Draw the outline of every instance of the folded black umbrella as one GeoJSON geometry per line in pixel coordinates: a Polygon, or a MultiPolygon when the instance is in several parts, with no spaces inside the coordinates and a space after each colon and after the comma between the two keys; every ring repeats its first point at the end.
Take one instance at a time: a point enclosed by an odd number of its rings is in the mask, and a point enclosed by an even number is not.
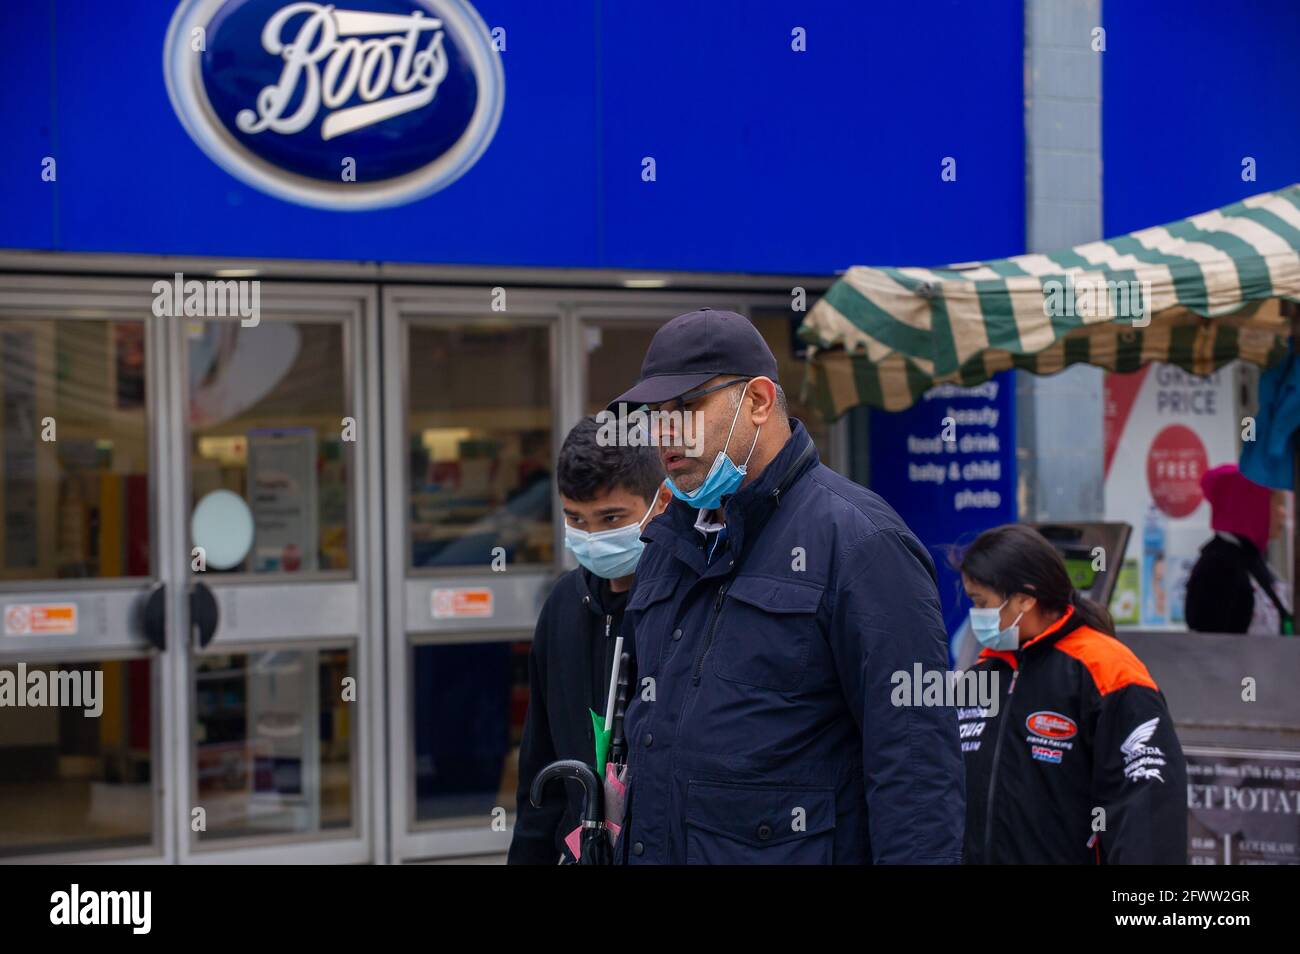
{"type": "Polygon", "coordinates": [[[580,824],[581,829],[580,842],[581,850],[578,863],[584,865],[612,865],[612,847],[604,829],[604,785],[588,765],[579,760],[560,760],[549,764],[538,773],[531,786],[530,799],[534,807],[540,807],[543,790],[548,782],[556,779],[577,782],[583,789],[584,798],[580,824]]]}

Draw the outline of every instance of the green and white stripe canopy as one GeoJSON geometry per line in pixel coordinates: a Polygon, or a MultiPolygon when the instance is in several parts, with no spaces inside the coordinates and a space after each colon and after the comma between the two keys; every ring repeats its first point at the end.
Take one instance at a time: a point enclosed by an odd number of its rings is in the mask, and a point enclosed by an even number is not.
{"type": "Polygon", "coordinates": [[[1153,361],[1169,362],[1195,374],[1207,374],[1238,358],[1267,367],[1285,354],[1290,327],[1279,311],[1278,300],[1300,301],[1300,183],[1183,220],[1051,254],[1030,254],[942,268],[851,267],[809,311],[798,334],[809,346],[812,399],[829,419],[860,403],[892,410],[905,409],[937,383],[973,386],[1010,367],[1047,375],[1079,362],[1123,372],[1153,361]]]}

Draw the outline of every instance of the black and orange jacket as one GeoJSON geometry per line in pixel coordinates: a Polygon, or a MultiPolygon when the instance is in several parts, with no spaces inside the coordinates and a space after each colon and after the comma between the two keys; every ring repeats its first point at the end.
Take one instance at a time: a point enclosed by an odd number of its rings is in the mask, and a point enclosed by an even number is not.
{"type": "Polygon", "coordinates": [[[1163,696],[1143,663],[1120,641],[1085,625],[1072,607],[1048,629],[1015,651],[983,650],[973,670],[981,680],[996,675],[997,708],[969,705],[958,710],[966,777],[967,803],[964,861],[976,864],[1184,864],[1187,856],[1186,764],[1163,696]]]}

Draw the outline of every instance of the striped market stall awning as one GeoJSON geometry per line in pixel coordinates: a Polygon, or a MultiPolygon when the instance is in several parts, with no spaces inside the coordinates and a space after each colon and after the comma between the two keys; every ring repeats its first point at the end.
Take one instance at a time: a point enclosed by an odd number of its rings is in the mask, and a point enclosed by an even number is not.
{"type": "Polygon", "coordinates": [[[1300,188],[1300,183],[1173,223],[1051,254],[1033,254],[940,268],[851,267],[810,310],[798,333],[808,346],[811,399],[830,420],[860,404],[901,411],[937,384],[975,385],[1010,367],[1048,375],[1078,362],[1123,372],[1153,361],[1169,362],[1195,374],[1209,374],[1237,357],[1267,367],[1285,355],[1291,324],[1280,312],[1279,300],[1300,301],[1300,188]]]}

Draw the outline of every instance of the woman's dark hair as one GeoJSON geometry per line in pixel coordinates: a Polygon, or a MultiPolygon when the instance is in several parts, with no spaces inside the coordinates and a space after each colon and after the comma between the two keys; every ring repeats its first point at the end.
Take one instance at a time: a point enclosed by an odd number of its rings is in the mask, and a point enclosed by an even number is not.
{"type": "Polygon", "coordinates": [[[1020,593],[1033,596],[1048,612],[1061,613],[1070,605],[1086,625],[1110,635],[1114,635],[1114,623],[1108,611],[1098,603],[1080,594],[1074,587],[1062,558],[1056,549],[1036,530],[1021,524],[1007,524],[983,532],[955,560],[956,567],[962,574],[1004,596],[1020,593]]]}

